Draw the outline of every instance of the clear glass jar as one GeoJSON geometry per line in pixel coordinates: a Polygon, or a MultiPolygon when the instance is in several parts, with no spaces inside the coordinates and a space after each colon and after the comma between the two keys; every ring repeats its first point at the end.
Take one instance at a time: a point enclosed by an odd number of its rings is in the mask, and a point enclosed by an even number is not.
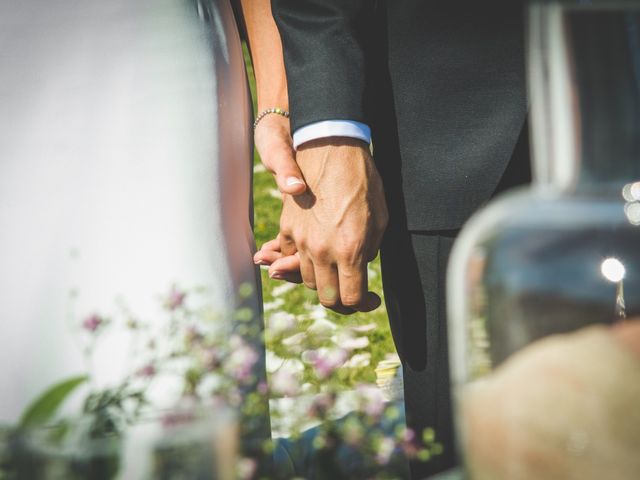
{"type": "Polygon", "coordinates": [[[529,7],[529,76],[535,180],[532,187],[506,194],[474,217],[463,231],[453,253],[449,272],[448,297],[451,364],[460,445],[471,479],[598,478],[637,478],[640,467],[637,450],[640,445],[640,359],[633,334],[640,311],[640,1],[593,0],[589,1],[538,0],[529,7]]]}
{"type": "Polygon", "coordinates": [[[174,409],[152,413],[108,432],[102,429],[96,430],[96,416],[86,416],[45,426],[0,431],[0,479],[51,480],[143,480],[207,479],[230,480],[235,478],[239,460],[239,438],[236,418],[231,410],[222,406],[182,405],[174,409]]]}

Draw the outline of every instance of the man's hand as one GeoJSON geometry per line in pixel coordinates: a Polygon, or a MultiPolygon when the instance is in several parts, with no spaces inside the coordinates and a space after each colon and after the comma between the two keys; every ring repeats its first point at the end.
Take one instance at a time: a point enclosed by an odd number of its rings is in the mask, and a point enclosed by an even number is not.
{"type": "Polygon", "coordinates": [[[305,284],[312,289],[317,289],[320,302],[325,306],[341,313],[366,312],[378,308],[382,300],[374,293],[368,291],[367,264],[376,257],[388,219],[388,215],[382,183],[367,145],[358,140],[335,137],[308,142],[297,152],[297,163],[305,179],[307,187],[305,193],[295,196],[285,195],[281,223],[280,245],[283,256],[299,255],[301,273],[305,284]]]}
{"type": "Polygon", "coordinates": [[[263,118],[256,128],[254,138],[257,150],[265,167],[273,174],[279,189],[282,194],[298,195],[306,191],[306,185],[297,164],[291,138],[289,119],[279,115],[271,114],[263,118]]]}

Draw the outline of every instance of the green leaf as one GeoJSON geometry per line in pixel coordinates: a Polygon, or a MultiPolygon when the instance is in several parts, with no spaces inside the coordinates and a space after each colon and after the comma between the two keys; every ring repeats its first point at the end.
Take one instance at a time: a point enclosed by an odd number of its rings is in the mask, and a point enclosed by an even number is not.
{"type": "Polygon", "coordinates": [[[55,385],[44,392],[26,409],[21,418],[20,425],[22,428],[42,425],[51,420],[65,400],[80,386],[88,380],[88,376],[78,376],[66,380],[55,385]]]}

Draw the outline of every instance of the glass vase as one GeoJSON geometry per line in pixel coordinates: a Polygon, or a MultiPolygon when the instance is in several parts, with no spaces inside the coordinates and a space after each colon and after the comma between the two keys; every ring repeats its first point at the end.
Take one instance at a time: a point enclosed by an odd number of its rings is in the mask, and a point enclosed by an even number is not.
{"type": "Polygon", "coordinates": [[[529,83],[535,183],[530,187],[503,195],[474,217],[464,229],[454,249],[449,271],[448,298],[451,361],[459,446],[469,479],[562,479],[638,478],[640,462],[637,450],[640,445],[640,338],[637,319],[640,315],[640,1],[534,1],[529,8],[529,83]]]}

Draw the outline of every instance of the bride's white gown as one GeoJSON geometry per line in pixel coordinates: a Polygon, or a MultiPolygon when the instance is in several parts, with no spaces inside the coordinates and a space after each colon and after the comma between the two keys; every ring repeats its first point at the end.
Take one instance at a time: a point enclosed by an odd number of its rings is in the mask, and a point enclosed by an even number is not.
{"type": "MultiPolygon", "coordinates": [[[[0,8],[0,422],[15,422],[27,403],[48,386],[64,378],[84,372],[86,367],[69,319],[69,291],[78,290],[71,324],[94,312],[109,314],[119,297],[141,318],[152,319],[158,307],[158,297],[175,284],[185,288],[205,286],[212,304],[224,312],[234,308],[238,285],[248,282],[256,287],[250,214],[251,143],[248,94],[240,43],[229,1],[165,0],[2,0],[0,8]]],[[[98,363],[98,376],[114,377],[132,362],[124,345],[114,337],[98,363]]],[[[252,307],[259,310],[259,298],[255,296],[252,307]]]]}

